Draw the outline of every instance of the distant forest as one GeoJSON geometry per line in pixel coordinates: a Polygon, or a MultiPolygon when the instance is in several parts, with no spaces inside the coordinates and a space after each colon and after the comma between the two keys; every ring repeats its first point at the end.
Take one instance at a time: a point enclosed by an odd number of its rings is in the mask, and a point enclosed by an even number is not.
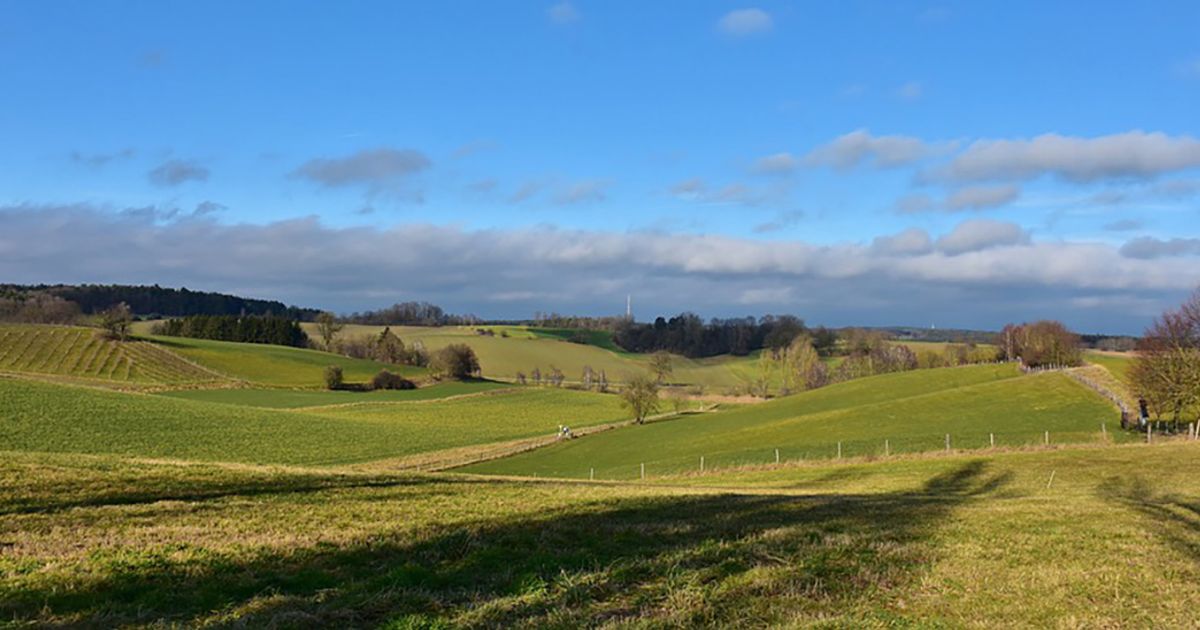
{"type": "Polygon", "coordinates": [[[155,325],[153,333],[159,335],[196,338],[249,343],[273,344],[300,347],[308,347],[308,337],[296,321],[284,317],[249,315],[245,316],[227,315],[193,315],[180,318],[173,318],[155,325]]]}
{"type": "Polygon", "coordinates": [[[36,296],[51,296],[76,304],[84,315],[95,314],[123,301],[136,315],[144,317],[174,317],[194,315],[271,315],[299,321],[312,321],[320,310],[290,306],[278,301],[246,298],[220,293],[139,285],[24,285],[0,284],[0,297],[17,301],[27,300],[36,296]]]}

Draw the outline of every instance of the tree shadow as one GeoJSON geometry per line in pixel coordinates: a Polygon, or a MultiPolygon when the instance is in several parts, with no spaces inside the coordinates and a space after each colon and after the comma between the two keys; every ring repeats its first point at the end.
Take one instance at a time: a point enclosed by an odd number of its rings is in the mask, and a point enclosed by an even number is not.
{"type": "Polygon", "coordinates": [[[1111,478],[1102,484],[1098,492],[1104,499],[1128,508],[1150,519],[1154,526],[1150,531],[1176,550],[1200,564],[1200,499],[1182,497],[1172,494],[1156,493],[1142,476],[1126,479],[1111,478]]]}
{"type": "Polygon", "coordinates": [[[477,521],[401,535],[382,535],[342,546],[322,545],[285,552],[244,551],[240,556],[212,554],[194,562],[144,562],[68,589],[49,587],[10,590],[10,602],[0,604],[0,614],[17,622],[67,618],[100,625],[141,624],[195,624],[238,616],[237,624],[282,627],[369,627],[389,622],[395,627],[592,626],[613,623],[691,626],[762,625],[835,618],[851,625],[887,613],[888,604],[937,559],[936,530],[957,506],[1000,489],[1009,481],[1006,475],[985,475],[985,464],[978,460],[932,478],[918,490],[874,495],[798,496],[735,494],[678,495],[577,501],[531,516],[477,521]]]}

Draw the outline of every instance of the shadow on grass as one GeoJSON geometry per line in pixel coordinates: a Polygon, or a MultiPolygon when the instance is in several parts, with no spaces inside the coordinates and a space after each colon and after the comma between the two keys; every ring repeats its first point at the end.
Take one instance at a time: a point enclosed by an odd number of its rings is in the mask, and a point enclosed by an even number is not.
{"type": "MultiPolygon", "coordinates": [[[[889,605],[935,561],[938,551],[932,537],[956,506],[1005,486],[1007,476],[986,475],[983,462],[972,462],[931,479],[919,490],[903,493],[809,497],[724,494],[577,501],[541,511],[538,516],[478,521],[450,528],[434,526],[406,536],[384,534],[344,546],[320,545],[288,552],[244,551],[238,556],[209,554],[187,562],[158,558],[96,572],[96,578],[62,586],[10,590],[0,614],[15,621],[77,620],[108,625],[129,623],[190,624],[215,620],[258,626],[297,627],[420,627],[593,626],[608,623],[645,623],[684,626],[731,626],[830,621],[846,624],[897,622],[889,605]]],[[[474,487],[482,504],[487,495],[474,487]]]]}
{"type": "Polygon", "coordinates": [[[1141,477],[1125,480],[1111,479],[1100,487],[1100,495],[1110,501],[1126,507],[1148,518],[1154,525],[1145,532],[1131,532],[1131,536],[1150,532],[1159,537],[1174,549],[1186,555],[1194,561],[1200,564],[1200,500],[1193,498],[1183,498],[1175,495],[1155,493],[1149,484],[1141,477]]]}
{"type": "Polygon", "coordinates": [[[387,488],[431,484],[441,485],[468,482],[434,477],[358,476],[339,477],[327,475],[306,477],[290,474],[277,477],[266,476],[257,479],[232,481],[216,478],[206,481],[199,481],[192,479],[176,481],[168,478],[130,480],[130,487],[92,494],[87,486],[75,488],[68,484],[59,485],[54,494],[11,498],[0,505],[0,515],[47,514],[78,508],[143,505],[167,501],[200,502],[236,497],[273,496],[310,493],[343,489],[387,488]]]}

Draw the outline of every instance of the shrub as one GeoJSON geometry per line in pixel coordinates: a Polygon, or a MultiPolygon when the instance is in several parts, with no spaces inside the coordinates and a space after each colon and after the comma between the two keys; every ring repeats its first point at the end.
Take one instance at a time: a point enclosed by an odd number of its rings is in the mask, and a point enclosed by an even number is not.
{"type": "Polygon", "coordinates": [[[326,387],[331,390],[335,390],[341,388],[344,383],[344,377],[343,370],[340,366],[332,365],[325,368],[324,373],[324,379],[326,387]]]}
{"type": "Polygon", "coordinates": [[[416,388],[416,384],[400,375],[384,369],[373,376],[370,383],[372,389],[379,390],[410,390],[416,388]]]}
{"type": "Polygon", "coordinates": [[[478,359],[471,347],[464,344],[450,344],[436,352],[431,361],[431,366],[436,374],[442,378],[450,378],[463,379],[478,375],[481,370],[478,359]]]}

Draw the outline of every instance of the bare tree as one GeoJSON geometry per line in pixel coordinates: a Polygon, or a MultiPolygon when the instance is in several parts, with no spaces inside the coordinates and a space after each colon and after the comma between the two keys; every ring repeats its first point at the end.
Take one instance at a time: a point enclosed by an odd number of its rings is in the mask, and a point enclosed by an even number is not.
{"type": "Polygon", "coordinates": [[[317,316],[315,320],[318,332],[327,351],[332,351],[334,341],[337,335],[343,330],[344,326],[332,312],[322,312],[317,316]]]}
{"type": "Polygon", "coordinates": [[[671,355],[663,350],[652,354],[649,359],[648,367],[658,383],[663,383],[665,379],[673,373],[673,368],[671,355]]]}
{"type": "Polygon", "coordinates": [[[133,318],[131,309],[126,303],[122,302],[101,312],[98,317],[98,322],[110,338],[124,342],[128,337],[133,318]]]}
{"type": "Polygon", "coordinates": [[[1145,333],[1139,345],[1137,356],[1131,369],[1131,377],[1138,394],[1143,398],[1157,417],[1169,416],[1175,424],[1189,416],[1200,416],[1200,291],[1196,291],[1179,309],[1165,311],[1145,333]]]}
{"type": "Polygon", "coordinates": [[[631,410],[637,423],[643,424],[646,417],[658,409],[659,402],[658,391],[659,386],[657,380],[648,375],[639,375],[629,379],[621,394],[624,405],[631,410]]]}

